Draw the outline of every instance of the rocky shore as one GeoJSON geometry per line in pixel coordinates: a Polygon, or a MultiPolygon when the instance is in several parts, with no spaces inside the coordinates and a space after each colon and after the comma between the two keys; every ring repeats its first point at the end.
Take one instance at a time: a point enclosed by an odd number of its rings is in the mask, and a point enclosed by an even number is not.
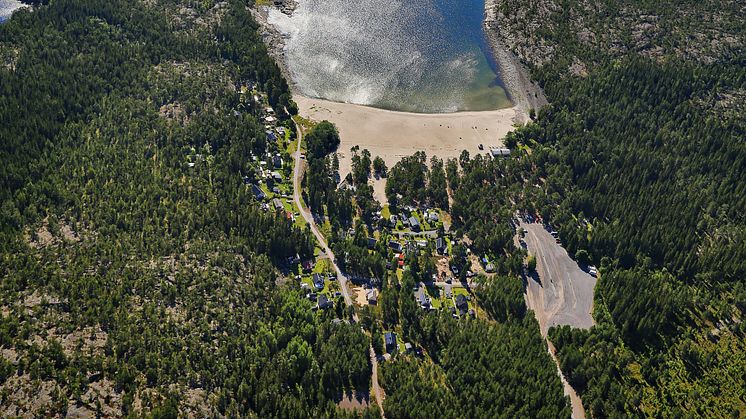
{"type": "Polygon", "coordinates": [[[502,39],[506,39],[501,32],[496,17],[496,6],[497,0],[485,0],[485,13],[484,28],[487,39],[500,72],[500,76],[511,100],[521,113],[520,117],[524,122],[528,120],[529,111],[533,109],[537,110],[548,104],[547,100],[541,87],[531,80],[528,69],[508,47],[502,39]]]}
{"type": "Polygon", "coordinates": [[[287,66],[285,54],[286,38],[279,30],[268,21],[269,17],[270,8],[274,8],[289,16],[291,15],[297,6],[296,0],[275,0],[272,5],[258,6],[251,9],[252,15],[261,28],[260,33],[267,48],[270,56],[274,58],[282,73],[286,80],[290,85],[293,92],[297,92],[297,90],[292,77],[287,66]]]}

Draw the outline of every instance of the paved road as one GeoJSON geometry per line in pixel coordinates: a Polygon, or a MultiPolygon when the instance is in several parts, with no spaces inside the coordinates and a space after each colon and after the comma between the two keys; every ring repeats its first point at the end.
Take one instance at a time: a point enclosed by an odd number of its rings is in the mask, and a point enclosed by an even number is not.
{"type": "MultiPolygon", "coordinates": [[[[348,286],[348,279],[342,272],[338,266],[334,254],[328,245],[324,237],[318,229],[310,210],[304,206],[301,197],[301,177],[302,173],[301,166],[302,162],[301,157],[302,131],[300,126],[296,124],[296,130],[298,137],[298,142],[297,149],[294,155],[295,164],[293,182],[293,197],[301,215],[305,219],[323,251],[332,263],[336,272],[339,283],[345,302],[348,307],[354,307],[348,286]]],[[[377,372],[378,366],[378,359],[372,344],[369,348],[372,369],[372,385],[376,400],[381,412],[382,417],[385,418],[383,407],[383,403],[384,393],[378,382],[378,376],[377,372]]],[[[357,312],[353,312],[353,319],[358,322],[357,312]]]]}

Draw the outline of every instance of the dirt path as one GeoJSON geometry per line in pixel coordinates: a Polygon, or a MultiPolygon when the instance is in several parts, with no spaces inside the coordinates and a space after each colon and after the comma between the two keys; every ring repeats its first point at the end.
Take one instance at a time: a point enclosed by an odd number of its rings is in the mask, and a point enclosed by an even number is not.
{"type": "MultiPolygon", "coordinates": [[[[304,206],[301,197],[301,176],[302,174],[301,165],[303,161],[301,160],[302,128],[296,123],[296,130],[298,137],[297,149],[294,155],[295,163],[293,181],[293,197],[301,215],[310,226],[311,230],[323,251],[332,263],[338,279],[341,291],[347,306],[354,307],[353,301],[349,290],[348,279],[342,272],[338,266],[334,254],[329,247],[324,237],[318,229],[310,210],[304,206]]],[[[371,343],[369,350],[372,369],[372,385],[375,398],[381,412],[382,418],[385,418],[383,405],[384,393],[378,382],[378,363],[377,356],[371,343]]],[[[357,323],[359,320],[356,312],[353,312],[353,318],[357,323]]]]}

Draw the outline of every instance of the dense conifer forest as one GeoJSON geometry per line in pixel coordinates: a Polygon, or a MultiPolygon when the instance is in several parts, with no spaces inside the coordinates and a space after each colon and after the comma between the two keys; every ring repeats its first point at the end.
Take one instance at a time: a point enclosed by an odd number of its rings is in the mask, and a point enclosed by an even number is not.
{"type": "MultiPolygon", "coordinates": [[[[0,416],[380,417],[375,402],[343,410],[339,400],[371,385],[370,346],[387,357],[377,370],[387,417],[569,417],[572,411],[537,321],[524,303],[524,280],[536,264],[516,242],[516,211],[537,216],[554,227],[571,257],[600,267],[593,314],[596,324],[588,330],[555,327],[548,331],[563,373],[592,417],[738,417],[746,415],[746,70],[744,9],[738,1],[499,0],[491,11],[507,44],[544,88],[551,105],[531,113],[533,121],[507,135],[511,158],[497,159],[466,153],[446,161],[419,152],[388,168],[367,150],[352,148],[352,174],[338,180],[340,133],[325,120],[304,131],[307,164],[302,196],[327,237],[342,270],[360,281],[369,279],[379,300],[359,310],[360,324],[353,323],[350,309],[320,310],[299,287],[292,267],[319,254],[313,234],[288,211],[268,211],[256,196],[263,162],[289,177],[292,168],[288,152],[265,126],[268,107],[275,125],[294,135],[297,109],[281,71],[269,54],[250,11],[253,1],[125,0],[37,0],[33,9],[17,11],[0,30],[0,416]],[[420,245],[397,236],[384,212],[413,213],[425,206],[450,219],[445,269],[468,288],[470,314],[420,308],[413,294],[436,276],[431,242],[420,245]],[[490,256],[491,275],[466,273],[473,255],[490,256]],[[371,176],[386,178],[386,208],[372,198],[371,176]],[[392,239],[416,250],[392,250],[392,239]],[[396,331],[391,346],[383,336],[396,331]]],[[[434,234],[446,235],[442,222],[434,234]]]]}
{"type": "Polygon", "coordinates": [[[17,13],[0,28],[0,167],[1,175],[0,343],[3,353],[0,371],[0,416],[49,416],[71,414],[114,416],[174,415],[291,417],[348,415],[335,406],[343,390],[369,385],[368,339],[355,325],[331,323],[333,312],[313,312],[310,302],[283,280],[278,269],[289,256],[307,257],[313,253],[312,236],[284,218],[260,210],[244,178],[254,176],[252,159],[267,148],[259,104],[247,99],[240,88],[254,89],[285,121],[294,108],[281,73],[267,53],[245,2],[185,2],[168,0],[151,2],[64,0],[17,13]]]}
{"type": "Polygon", "coordinates": [[[512,2],[499,2],[494,12],[501,30],[514,34],[507,43],[531,69],[544,88],[551,104],[537,113],[535,122],[508,136],[507,145],[519,149],[525,170],[522,190],[514,192],[520,208],[542,217],[556,228],[568,252],[601,266],[593,314],[598,324],[588,332],[561,327],[550,332],[563,368],[591,416],[742,416],[746,410],[744,346],[745,257],[746,159],[744,94],[746,86],[743,7],[737,2],[546,1],[528,7],[512,2]],[[531,31],[540,21],[542,30],[531,31]]]}

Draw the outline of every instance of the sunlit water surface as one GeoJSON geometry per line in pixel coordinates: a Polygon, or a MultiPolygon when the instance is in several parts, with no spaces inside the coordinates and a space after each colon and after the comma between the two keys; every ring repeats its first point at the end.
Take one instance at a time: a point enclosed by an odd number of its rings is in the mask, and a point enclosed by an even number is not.
{"type": "Polygon", "coordinates": [[[14,11],[21,8],[26,6],[20,2],[16,0],[0,0],[0,23],[2,23],[6,20],[10,18],[10,17],[14,11]]]}
{"type": "Polygon", "coordinates": [[[270,10],[270,22],[288,37],[286,44],[286,63],[295,84],[302,95],[397,110],[427,113],[498,109],[511,106],[487,53],[482,26],[484,0],[407,0],[403,1],[381,0],[299,0],[299,5],[291,18],[275,10],[270,10]]]}

